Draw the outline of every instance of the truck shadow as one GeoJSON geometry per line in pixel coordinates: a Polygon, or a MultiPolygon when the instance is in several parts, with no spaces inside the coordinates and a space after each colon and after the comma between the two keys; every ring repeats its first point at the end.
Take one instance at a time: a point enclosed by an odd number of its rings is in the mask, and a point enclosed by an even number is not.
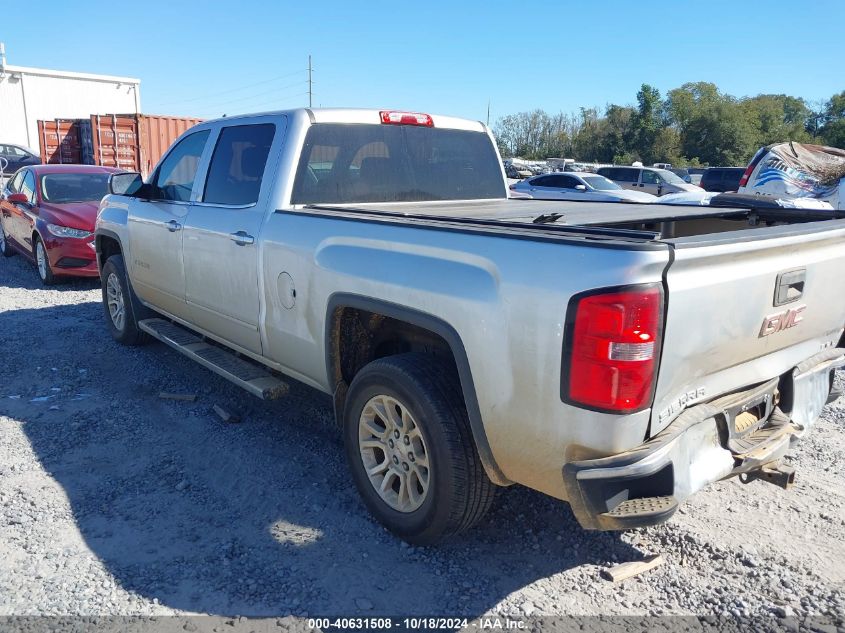
{"type": "MultiPolygon", "coordinates": [[[[348,477],[339,434],[332,428],[330,404],[320,393],[294,382],[285,400],[263,403],[159,344],[127,349],[112,342],[102,325],[100,303],[90,301],[82,304],[0,312],[0,345],[33,349],[24,371],[8,375],[0,395],[0,413],[20,422],[39,462],[66,494],[75,524],[86,545],[122,588],[173,609],[228,615],[481,615],[527,585],[573,568],[638,558],[640,553],[614,534],[583,532],[565,504],[519,487],[502,490],[492,511],[476,529],[438,548],[410,548],[389,534],[369,517],[348,477]],[[214,403],[243,415],[241,424],[224,424],[210,411],[214,403]],[[197,394],[196,403],[160,399],[160,391],[197,394]],[[37,344],[52,332],[65,332],[61,341],[46,347],[37,344]],[[51,401],[30,401],[48,395],[51,401]]],[[[588,566],[578,573],[594,576],[598,570],[588,566]]]]}

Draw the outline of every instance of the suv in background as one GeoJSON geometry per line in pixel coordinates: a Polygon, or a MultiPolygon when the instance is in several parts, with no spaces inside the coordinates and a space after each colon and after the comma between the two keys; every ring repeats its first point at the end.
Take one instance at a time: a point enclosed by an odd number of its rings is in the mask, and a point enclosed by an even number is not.
{"type": "Polygon", "coordinates": [[[653,195],[660,196],[672,193],[702,191],[699,187],[684,182],[680,177],[668,170],[649,167],[612,166],[599,168],[597,173],[615,182],[624,188],[635,191],[643,191],[653,195]]]}
{"type": "Polygon", "coordinates": [[[744,172],[744,168],[740,167],[713,167],[707,169],[702,176],[700,186],[707,191],[714,192],[736,192],[739,187],[740,180],[744,172]]]}

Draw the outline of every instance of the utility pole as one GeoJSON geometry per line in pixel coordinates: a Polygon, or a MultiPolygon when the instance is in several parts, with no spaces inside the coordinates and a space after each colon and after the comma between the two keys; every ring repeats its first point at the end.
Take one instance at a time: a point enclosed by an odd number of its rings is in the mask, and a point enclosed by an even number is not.
{"type": "Polygon", "coordinates": [[[312,58],[309,53],[308,60],[308,88],[309,108],[313,107],[312,106],[312,99],[313,95],[312,86],[312,58]]]}
{"type": "Polygon", "coordinates": [[[487,117],[486,122],[487,127],[489,127],[490,123],[490,100],[488,99],[487,113],[487,117]]]}

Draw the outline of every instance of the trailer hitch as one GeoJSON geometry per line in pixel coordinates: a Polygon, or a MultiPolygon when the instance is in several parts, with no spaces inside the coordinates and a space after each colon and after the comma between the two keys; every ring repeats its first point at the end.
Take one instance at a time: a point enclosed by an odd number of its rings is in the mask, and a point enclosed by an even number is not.
{"type": "Polygon", "coordinates": [[[739,478],[743,484],[747,484],[759,479],[776,485],[784,489],[788,489],[794,484],[795,478],[795,469],[791,467],[782,465],[777,465],[773,466],[765,466],[760,469],[740,474],[739,478]]]}

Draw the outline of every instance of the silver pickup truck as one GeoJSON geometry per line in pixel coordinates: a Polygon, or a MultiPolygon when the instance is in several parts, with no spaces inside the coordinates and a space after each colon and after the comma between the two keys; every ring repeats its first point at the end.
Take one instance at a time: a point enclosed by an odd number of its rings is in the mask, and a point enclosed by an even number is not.
{"type": "Polygon", "coordinates": [[[845,222],[836,212],[511,200],[494,140],[483,123],[393,110],[298,110],[208,121],[180,136],[145,183],[136,173],[115,175],[99,212],[96,237],[106,319],[113,338],[130,346],[157,338],[263,399],[281,397],[288,376],[331,396],[354,482],[370,511],[395,534],[413,543],[430,544],[469,528],[488,511],[496,487],[518,483],[568,502],[583,528],[606,530],[652,525],[667,520],[687,497],[712,482],[735,476],[789,486],[795,473],[781,461],[791,444],[810,430],[825,404],[839,395],[832,388],[835,369],[845,364],[845,222]]]}

